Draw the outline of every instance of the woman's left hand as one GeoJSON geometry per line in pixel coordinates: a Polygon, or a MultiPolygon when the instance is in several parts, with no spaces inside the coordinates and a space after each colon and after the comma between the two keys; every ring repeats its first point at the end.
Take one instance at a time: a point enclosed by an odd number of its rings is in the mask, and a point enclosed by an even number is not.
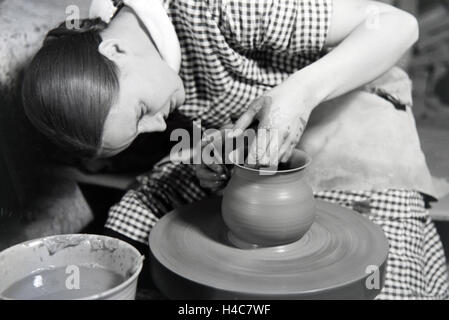
{"type": "Polygon", "coordinates": [[[234,125],[233,130],[229,137],[236,137],[241,135],[255,120],[259,121],[257,133],[256,137],[250,147],[247,159],[247,163],[251,165],[262,166],[277,166],[279,162],[287,162],[298,143],[304,131],[312,109],[311,103],[301,94],[301,90],[294,81],[290,82],[288,78],[286,81],[269,91],[264,95],[254,100],[249,106],[247,110],[234,125]]]}

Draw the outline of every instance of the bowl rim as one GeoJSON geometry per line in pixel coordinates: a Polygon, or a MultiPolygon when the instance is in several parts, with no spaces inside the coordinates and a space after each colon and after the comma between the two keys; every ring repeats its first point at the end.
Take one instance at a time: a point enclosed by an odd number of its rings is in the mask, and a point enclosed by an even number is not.
{"type": "Polygon", "coordinates": [[[234,165],[246,171],[253,172],[261,174],[270,175],[289,173],[300,171],[304,169],[309,166],[312,161],[312,157],[307,153],[300,149],[296,149],[296,147],[293,151],[293,152],[301,154],[304,156],[305,162],[303,165],[291,169],[283,170],[275,170],[263,169],[264,168],[270,168],[268,167],[262,167],[262,169],[256,169],[243,165],[240,164],[233,160],[235,159],[234,154],[239,151],[236,149],[230,152],[228,156],[229,161],[234,165]]]}
{"type": "MultiPolygon", "coordinates": [[[[133,283],[139,275],[143,267],[143,262],[145,257],[132,245],[120,239],[108,236],[100,235],[96,234],[80,233],[74,233],[70,234],[59,234],[50,236],[46,236],[25,241],[12,246],[7,248],[0,252],[0,255],[9,253],[7,252],[21,246],[32,246],[37,245],[45,240],[49,240],[62,237],[83,236],[87,239],[92,238],[101,238],[105,240],[109,239],[117,241],[121,244],[130,248],[140,259],[138,266],[130,277],[118,285],[105,291],[99,293],[84,297],[75,299],[66,299],[69,300],[100,300],[112,295],[117,292],[127,287],[133,283]]],[[[0,291],[0,300],[17,300],[12,298],[5,296],[0,291]]]]}

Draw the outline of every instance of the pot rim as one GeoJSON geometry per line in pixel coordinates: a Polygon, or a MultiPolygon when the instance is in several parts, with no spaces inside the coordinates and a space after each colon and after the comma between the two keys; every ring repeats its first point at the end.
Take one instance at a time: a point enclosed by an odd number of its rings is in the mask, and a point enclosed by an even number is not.
{"type": "Polygon", "coordinates": [[[270,168],[268,167],[262,167],[262,169],[257,169],[256,169],[242,165],[233,160],[235,159],[234,155],[239,150],[237,149],[230,152],[228,157],[232,164],[246,171],[253,172],[261,174],[265,174],[269,175],[289,173],[300,171],[304,169],[308,166],[309,166],[312,160],[311,156],[306,153],[305,151],[299,149],[295,149],[294,148],[293,153],[301,154],[304,158],[305,160],[304,164],[298,167],[290,169],[284,170],[277,170],[263,169],[264,168],[270,168]]]}

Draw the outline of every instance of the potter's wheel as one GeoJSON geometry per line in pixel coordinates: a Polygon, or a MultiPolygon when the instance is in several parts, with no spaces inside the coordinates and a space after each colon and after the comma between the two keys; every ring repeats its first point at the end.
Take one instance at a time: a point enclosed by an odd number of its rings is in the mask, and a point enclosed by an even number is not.
{"type": "Polygon", "coordinates": [[[379,284],[383,284],[386,260],[388,253],[388,242],[381,228],[355,212],[345,209],[338,205],[318,200],[315,222],[307,233],[297,242],[279,247],[248,249],[237,249],[227,239],[227,228],[223,223],[220,211],[221,197],[212,197],[169,213],[156,224],[150,235],[151,268],[154,281],[161,291],[168,297],[174,299],[351,299],[372,299],[379,293],[380,288],[367,287],[366,283],[373,284],[377,275],[380,279],[379,284]],[[369,266],[378,266],[378,272],[373,274],[369,266]]]}

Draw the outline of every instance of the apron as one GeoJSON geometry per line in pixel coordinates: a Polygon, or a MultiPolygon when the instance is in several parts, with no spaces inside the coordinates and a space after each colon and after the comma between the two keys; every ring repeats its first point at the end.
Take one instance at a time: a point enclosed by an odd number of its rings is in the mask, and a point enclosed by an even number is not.
{"type": "Polygon", "coordinates": [[[312,162],[308,170],[308,180],[314,191],[327,190],[374,190],[399,189],[416,190],[435,199],[435,191],[425,157],[422,151],[411,107],[411,87],[409,77],[400,68],[394,68],[380,78],[367,86],[362,90],[358,90],[318,106],[312,113],[304,133],[298,146],[312,156],[312,162]]]}

